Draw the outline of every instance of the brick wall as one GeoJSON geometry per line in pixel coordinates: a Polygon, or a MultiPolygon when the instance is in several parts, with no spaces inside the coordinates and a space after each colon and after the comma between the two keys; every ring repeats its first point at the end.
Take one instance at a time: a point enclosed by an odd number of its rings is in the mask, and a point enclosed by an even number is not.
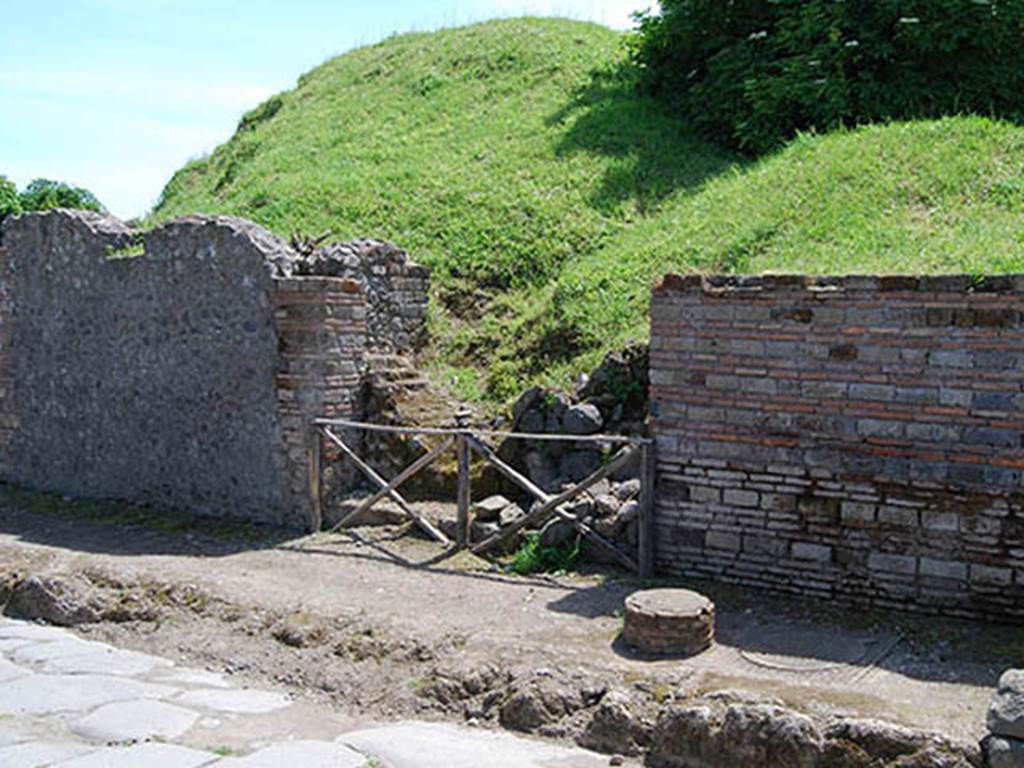
{"type": "MultiPolygon", "coordinates": [[[[294,524],[305,527],[314,517],[310,506],[308,453],[311,439],[315,439],[309,428],[310,419],[318,417],[352,418],[360,416],[358,395],[361,384],[361,367],[366,345],[367,309],[365,292],[357,281],[343,278],[308,277],[275,280],[274,303],[279,352],[276,379],[278,410],[287,462],[289,489],[297,503],[293,506],[294,524]]],[[[329,466],[323,479],[327,489],[352,479],[329,466]]]]}
{"type": "Polygon", "coordinates": [[[708,279],[668,276],[653,295],[651,365],[653,432],[658,441],[657,560],[662,571],[854,601],[956,614],[1024,619],[1024,387],[1024,278],[809,278],[787,277],[708,279]]]}

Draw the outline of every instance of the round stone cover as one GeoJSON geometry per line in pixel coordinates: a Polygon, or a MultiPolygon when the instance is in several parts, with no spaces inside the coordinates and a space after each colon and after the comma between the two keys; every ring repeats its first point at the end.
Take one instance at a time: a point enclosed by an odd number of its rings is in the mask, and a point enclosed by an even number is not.
{"type": "Polygon", "coordinates": [[[715,611],[713,602],[701,594],[683,589],[653,589],[633,593],[625,601],[623,636],[625,643],[637,651],[648,654],[663,655],[669,654],[687,657],[698,654],[711,646],[714,640],[715,611]]]}
{"type": "Polygon", "coordinates": [[[695,617],[703,613],[713,611],[714,605],[708,598],[701,594],[690,590],[665,588],[639,591],[632,594],[626,599],[627,607],[634,610],[666,616],[683,617],[695,617]]]}

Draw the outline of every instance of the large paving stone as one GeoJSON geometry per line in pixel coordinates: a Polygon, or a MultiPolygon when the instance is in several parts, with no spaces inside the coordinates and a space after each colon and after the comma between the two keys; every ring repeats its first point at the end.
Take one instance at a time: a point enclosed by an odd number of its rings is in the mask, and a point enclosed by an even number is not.
{"type": "Polygon", "coordinates": [[[23,622],[10,621],[0,626],[0,639],[37,640],[55,640],[73,637],[68,631],[59,628],[23,622]]]}
{"type": "Polygon", "coordinates": [[[31,670],[20,667],[3,658],[0,658],[0,681],[3,681],[30,674],[31,670]]]}
{"type": "Polygon", "coordinates": [[[0,715],[41,714],[56,712],[85,710],[108,703],[143,698],[166,698],[178,692],[176,688],[110,676],[92,675],[54,675],[32,674],[0,684],[0,715]]]}
{"type": "Polygon", "coordinates": [[[609,758],[582,750],[568,748],[514,736],[505,732],[484,731],[437,723],[403,723],[355,732],[340,736],[338,741],[382,762],[391,768],[480,768],[485,765],[489,768],[606,768],[609,758]]]}
{"type": "Polygon", "coordinates": [[[224,759],[217,764],[217,768],[362,768],[368,765],[366,758],[361,754],[341,744],[321,741],[295,741],[273,745],[245,757],[224,759]]]}
{"type": "Polygon", "coordinates": [[[990,731],[995,735],[1012,739],[1024,740],[1024,670],[1009,670],[1001,676],[998,685],[998,690],[991,703],[988,711],[987,722],[990,731]]]}
{"type": "Polygon", "coordinates": [[[177,703],[225,712],[243,714],[262,714],[286,707],[290,704],[286,696],[277,693],[254,690],[198,690],[185,693],[175,699],[177,703]]]}
{"type": "Polygon", "coordinates": [[[217,755],[174,745],[154,743],[148,743],[124,747],[110,747],[96,751],[82,757],[59,763],[59,768],[198,768],[211,763],[217,759],[217,755]]]}
{"type": "Polygon", "coordinates": [[[8,638],[4,639],[0,639],[0,654],[6,654],[37,641],[21,638],[8,638]]]}
{"type": "Polygon", "coordinates": [[[96,654],[112,653],[114,649],[104,644],[90,641],[84,641],[72,636],[68,636],[53,641],[37,643],[16,650],[10,655],[13,661],[24,664],[45,662],[68,657],[96,654]]]}
{"type": "Polygon", "coordinates": [[[110,649],[106,651],[90,652],[80,655],[63,656],[43,662],[42,669],[47,672],[74,674],[104,674],[120,676],[128,676],[145,675],[159,668],[167,668],[172,666],[172,662],[161,658],[137,652],[110,649]]]}
{"type": "Polygon", "coordinates": [[[200,686],[210,688],[231,688],[231,683],[226,680],[222,674],[187,668],[168,668],[156,672],[152,679],[158,682],[165,683],[200,686]]]}
{"type": "Polygon", "coordinates": [[[107,743],[131,741],[143,741],[152,739],[171,740],[188,731],[198,718],[198,714],[188,709],[157,701],[147,700],[138,700],[104,705],[83,718],[71,728],[73,732],[89,740],[107,743]]]}
{"type": "Polygon", "coordinates": [[[0,766],[7,768],[40,768],[83,755],[96,749],[94,746],[68,742],[27,742],[7,747],[0,748],[0,766]]]}

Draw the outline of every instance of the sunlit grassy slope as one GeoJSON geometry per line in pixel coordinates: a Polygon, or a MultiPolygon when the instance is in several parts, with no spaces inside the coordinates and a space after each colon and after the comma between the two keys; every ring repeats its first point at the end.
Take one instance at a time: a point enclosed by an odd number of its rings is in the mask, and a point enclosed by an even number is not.
{"type": "Polygon", "coordinates": [[[235,136],[209,157],[189,164],[172,178],[153,217],[157,220],[192,212],[227,212],[250,217],[283,235],[331,230],[340,238],[367,236],[395,240],[436,273],[431,359],[436,370],[470,396],[502,401],[528,380],[561,381],[629,338],[643,338],[650,282],[666,271],[997,272],[1024,268],[1024,129],[975,118],[876,127],[797,141],[781,152],[749,166],[698,139],[651,101],[635,95],[621,68],[625,54],[619,34],[595,25],[572,21],[521,19],[395,38],[337,57],[302,77],[297,88],[272,99],[244,117],[235,136]]]}

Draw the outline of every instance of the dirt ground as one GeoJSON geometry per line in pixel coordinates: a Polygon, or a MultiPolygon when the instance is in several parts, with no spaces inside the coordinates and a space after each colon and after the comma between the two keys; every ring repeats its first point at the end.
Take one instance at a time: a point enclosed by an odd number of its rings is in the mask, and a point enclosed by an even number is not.
{"type": "MultiPolygon", "coordinates": [[[[462,702],[444,682],[485,672],[487,678],[558,677],[641,690],[658,702],[721,690],[739,690],[770,697],[810,714],[875,717],[972,741],[983,735],[985,710],[1000,671],[1024,660],[1020,628],[835,608],[825,604],[706,583],[687,583],[716,602],[718,644],[709,651],[687,661],[637,659],[619,641],[622,601],[640,583],[615,570],[562,577],[517,577],[492,564],[464,553],[452,554],[399,528],[364,528],[354,532],[296,537],[241,528],[211,536],[178,526],[81,518],[72,507],[11,504],[0,505],[0,574],[82,574],[108,590],[143,595],[159,608],[155,619],[84,624],[78,631],[122,646],[157,653],[264,685],[276,685],[312,702],[329,701],[356,720],[404,717],[486,720],[495,717],[462,702]]],[[[562,727],[553,725],[540,733],[554,737],[572,735],[562,727]]]]}

